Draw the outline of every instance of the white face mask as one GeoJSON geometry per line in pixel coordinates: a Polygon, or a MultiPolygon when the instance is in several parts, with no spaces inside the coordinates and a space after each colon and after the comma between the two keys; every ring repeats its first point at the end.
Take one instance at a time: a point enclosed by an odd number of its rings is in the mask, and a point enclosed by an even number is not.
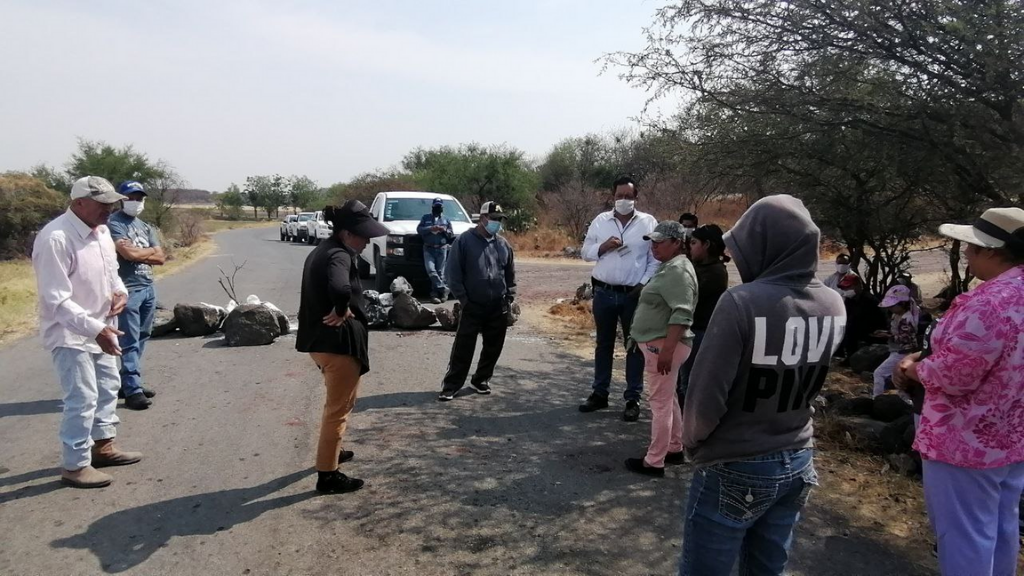
{"type": "Polygon", "coordinates": [[[634,210],[635,204],[635,200],[619,199],[615,201],[615,210],[618,214],[622,215],[626,215],[631,214],[634,210]]]}
{"type": "Polygon", "coordinates": [[[143,211],[145,202],[144,200],[138,201],[127,200],[123,202],[123,211],[130,216],[136,217],[143,211]]]}
{"type": "Polygon", "coordinates": [[[850,265],[848,264],[836,264],[836,272],[840,274],[847,274],[850,270],[850,265]]]}

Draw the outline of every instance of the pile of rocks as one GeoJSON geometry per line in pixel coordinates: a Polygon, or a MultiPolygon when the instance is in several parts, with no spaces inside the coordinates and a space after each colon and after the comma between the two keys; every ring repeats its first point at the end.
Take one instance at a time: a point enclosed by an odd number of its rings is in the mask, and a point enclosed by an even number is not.
{"type": "Polygon", "coordinates": [[[870,453],[886,456],[891,468],[901,473],[912,475],[920,472],[920,457],[913,450],[915,431],[911,405],[897,394],[884,394],[874,398],[863,396],[852,397],[842,392],[833,392],[820,397],[816,403],[816,418],[828,418],[831,425],[844,432],[853,445],[870,453]]]}
{"type": "Polygon", "coordinates": [[[290,322],[285,314],[270,302],[260,302],[258,297],[250,295],[245,304],[237,305],[233,299],[226,308],[201,302],[197,304],[180,303],[174,306],[173,312],[163,309],[157,309],[151,337],[159,337],[177,333],[187,337],[202,337],[222,332],[228,346],[249,346],[270,344],[280,336],[289,334],[291,330],[290,322]]]}

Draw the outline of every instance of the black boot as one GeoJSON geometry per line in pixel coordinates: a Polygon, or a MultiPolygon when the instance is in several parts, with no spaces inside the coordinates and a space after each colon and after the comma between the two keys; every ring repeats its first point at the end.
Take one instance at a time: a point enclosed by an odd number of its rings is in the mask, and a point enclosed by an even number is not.
{"type": "Polygon", "coordinates": [[[364,484],[364,480],[349,477],[336,470],[329,472],[318,472],[318,480],[316,486],[316,491],[325,494],[338,494],[352,492],[360,489],[364,484]]]}
{"type": "Polygon", "coordinates": [[[587,413],[608,407],[608,398],[605,396],[600,396],[595,392],[590,395],[584,404],[579,406],[579,411],[582,412],[587,413]]]}

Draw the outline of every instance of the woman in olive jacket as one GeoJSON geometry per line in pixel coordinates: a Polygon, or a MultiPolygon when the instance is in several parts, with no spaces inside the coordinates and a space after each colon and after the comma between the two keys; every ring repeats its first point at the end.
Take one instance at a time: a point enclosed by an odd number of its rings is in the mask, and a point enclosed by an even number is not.
{"type": "Polygon", "coordinates": [[[677,392],[680,406],[683,407],[686,390],[689,384],[690,374],[712,315],[719,299],[728,287],[729,278],[726,264],[731,259],[724,254],[725,248],[722,229],[714,223],[697,228],[691,235],[689,242],[689,255],[694,266],[698,285],[698,298],[694,313],[694,319],[691,327],[694,337],[691,352],[679,373],[677,392]]]}
{"type": "Polygon", "coordinates": [[[316,458],[318,477],[316,491],[323,493],[343,493],[357,490],[363,486],[363,480],[348,477],[338,470],[339,464],[354,458],[354,452],[342,450],[342,441],[349,415],[353,409],[361,376],[369,371],[367,316],[364,307],[357,259],[371,238],[386,235],[387,229],[372,218],[364,204],[351,200],[339,209],[329,206],[324,209],[324,218],[332,223],[334,233],[307,256],[303,271],[296,346],[297,351],[309,353],[323,375],[326,394],[316,458]]]}

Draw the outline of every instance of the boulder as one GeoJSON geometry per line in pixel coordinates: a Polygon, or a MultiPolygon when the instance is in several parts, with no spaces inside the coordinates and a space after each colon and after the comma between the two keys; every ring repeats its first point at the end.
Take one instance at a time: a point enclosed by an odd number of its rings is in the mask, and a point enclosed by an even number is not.
{"type": "Polygon", "coordinates": [[[880,441],[882,431],[887,424],[867,418],[859,417],[842,417],[835,420],[842,430],[848,433],[856,446],[869,452],[880,454],[884,453],[880,441]]]}
{"type": "Polygon", "coordinates": [[[914,476],[920,472],[920,461],[911,454],[903,453],[899,454],[889,454],[886,459],[889,465],[891,470],[901,475],[908,476],[914,476]]]}
{"type": "Polygon", "coordinates": [[[581,252],[580,248],[568,246],[563,248],[562,253],[564,257],[571,258],[581,258],[581,252]]]}
{"type": "Polygon", "coordinates": [[[874,398],[871,415],[876,420],[883,422],[893,422],[899,419],[909,416],[912,412],[912,407],[902,398],[898,395],[892,394],[884,394],[874,398]]]}
{"type": "Polygon", "coordinates": [[[186,336],[191,337],[204,336],[216,333],[222,323],[221,309],[209,305],[177,304],[174,308],[173,314],[179,330],[186,336]]]}
{"type": "Polygon", "coordinates": [[[458,322],[453,311],[446,308],[438,307],[434,309],[437,320],[443,330],[450,331],[455,331],[458,327],[458,322]]]}
{"type": "Polygon", "coordinates": [[[162,309],[158,309],[155,314],[151,332],[151,337],[156,338],[168,335],[176,331],[178,327],[173,311],[162,309]]]}
{"type": "Polygon", "coordinates": [[[911,415],[911,420],[910,425],[906,428],[904,432],[904,436],[903,440],[906,445],[911,447],[911,450],[916,437],[916,427],[913,421],[913,415],[911,415]]]}
{"type": "Polygon", "coordinates": [[[850,356],[849,361],[851,370],[858,374],[866,372],[873,372],[889,356],[890,352],[887,345],[877,344],[862,347],[850,356]]]}
{"type": "Polygon", "coordinates": [[[836,402],[832,407],[832,411],[836,414],[842,416],[871,416],[873,411],[874,401],[869,397],[856,397],[842,399],[836,402]]]}
{"type": "Polygon", "coordinates": [[[913,420],[911,416],[906,415],[885,425],[881,431],[879,437],[880,446],[883,451],[888,454],[901,454],[909,452],[911,449],[913,437],[911,435],[911,442],[906,442],[906,431],[908,427],[913,428],[913,420]]]}
{"type": "Polygon", "coordinates": [[[395,301],[388,314],[391,321],[396,327],[406,329],[419,329],[426,328],[435,323],[437,319],[434,311],[425,307],[408,293],[401,292],[395,294],[395,301]]]}
{"type": "MultiPolygon", "coordinates": [[[[388,313],[389,306],[384,304],[382,295],[373,290],[367,290],[363,292],[368,322],[368,328],[373,329],[387,329],[390,325],[390,321],[388,313]]],[[[390,303],[391,295],[387,294],[390,303]]]]}
{"type": "Polygon", "coordinates": [[[832,390],[823,393],[820,395],[824,398],[826,407],[830,409],[835,407],[836,404],[841,401],[851,397],[849,393],[841,390],[832,390]]]}
{"type": "Polygon", "coordinates": [[[400,294],[412,295],[414,290],[411,284],[402,276],[398,276],[391,284],[390,289],[392,294],[397,297],[400,294]]]}
{"type": "Polygon", "coordinates": [[[282,335],[290,334],[291,328],[289,320],[286,314],[272,303],[268,302],[262,302],[261,304],[272,311],[277,319],[282,335]]]}
{"type": "Polygon", "coordinates": [[[244,304],[237,307],[230,313],[224,323],[225,338],[229,346],[250,346],[271,344],[282,333],[278,317],[272,309],[263,305],[244,304]]]}

